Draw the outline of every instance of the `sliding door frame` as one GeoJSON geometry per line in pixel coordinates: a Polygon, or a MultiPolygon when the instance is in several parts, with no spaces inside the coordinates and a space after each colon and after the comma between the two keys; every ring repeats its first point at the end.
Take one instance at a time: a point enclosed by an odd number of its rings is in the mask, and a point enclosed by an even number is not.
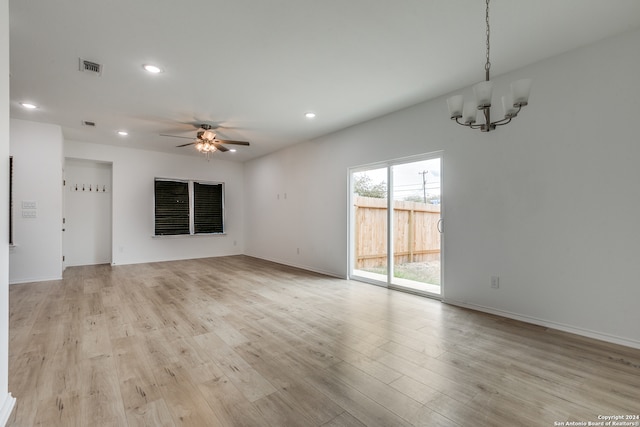
{"type": "Polygon", "coordinates": [[[441,300],[444,298],[444,213],[445,207],[443,190],[444,184],[444,151],[436,151],[419,155],[403,158],[357,166],[348,169],[348,225],[347,229],[348,235],[348,278],[386,288],[403,291],[441,300]],[[441,189],[440,200],[440,231],[441,235],[440,246],[440,294],[412,290],[392,284],[394,273],[394,250],[393,246],[394,238],[393,223],[394,219],[393,204],[393,167],[399,165],[427,160],[440,158],[440,185],[441,189]],[[354,174],[360,172],[382,168],[386,168],[387,189],[387,234],[387,274],[386,281],[377,280],[369,277],[365,277],[354,274],[355,266],[355,235],[354,194],[354,174]]]}

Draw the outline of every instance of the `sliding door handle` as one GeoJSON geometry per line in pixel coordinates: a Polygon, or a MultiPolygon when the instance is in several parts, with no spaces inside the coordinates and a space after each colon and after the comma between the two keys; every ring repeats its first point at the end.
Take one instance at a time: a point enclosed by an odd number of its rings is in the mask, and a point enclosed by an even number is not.
{"type": "Polygon", "coordinates": [[[443,231],[443,218],[440,218],[437,223],[437,228],[440,234],[441,233],[442,235],[443,231]]]}

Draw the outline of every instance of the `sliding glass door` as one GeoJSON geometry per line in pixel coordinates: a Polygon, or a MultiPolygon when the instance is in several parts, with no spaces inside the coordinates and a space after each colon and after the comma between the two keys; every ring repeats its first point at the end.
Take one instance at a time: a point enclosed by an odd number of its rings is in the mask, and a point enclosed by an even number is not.
{"type": "Polygon", "coordinates": [[[351,181],[350,226],[350,274],[352,278],[388,287],[431,296],[442,296],[442,233],[442,196],[441,185],[442,179],[441,154],[433,155],[354,169],[350,172],[351,181]]]}
{"type": "Polygon", "coordinates": [[[439,230],[441,215],[440,158],[431,159],[391,166],[393,185],[391,189],[393,201],[392,215],[393,219],[393,274],[390,279],[390,285],[416,291],[440,295],[441,291],[441,236],[439,230]]]}
{"type": "Polygon", "coordinates": [[[386,283],[388,278],[389,254],[388,241],[388,216],[387,212],[388,200],[388,168],[384,167],[352,172],[351,176],[352,192],[351,196],[352,222],[352,275],[359,276],[375,283],[386,283]]]}

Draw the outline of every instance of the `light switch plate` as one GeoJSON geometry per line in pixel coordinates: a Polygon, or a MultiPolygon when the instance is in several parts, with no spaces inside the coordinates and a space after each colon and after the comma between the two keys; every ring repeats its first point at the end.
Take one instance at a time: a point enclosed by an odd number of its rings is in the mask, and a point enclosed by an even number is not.
{"type": "Polygon", "coordinates": [[[22,209],[37,209],[37,202],[35,201],[22,201],[22,209]]]}

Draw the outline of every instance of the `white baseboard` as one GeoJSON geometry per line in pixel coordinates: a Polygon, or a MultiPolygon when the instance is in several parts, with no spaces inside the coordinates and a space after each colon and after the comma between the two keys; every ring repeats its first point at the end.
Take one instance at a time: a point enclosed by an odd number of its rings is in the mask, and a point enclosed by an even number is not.
{"type": "Polygon", "coordinates": [[[325,271],[307,266],[283,261],[271,258],[261,256],[253,255],[249,253],[245,253],[244,255],[255,258],[275,263],[312,272],[340,279],[347,279],[347,277],[333,272],[325,271]]]}
{"type": "Polygon", "coordinates": [[[59,276],[57,277],[50,277],[30,278],[26,279],[10,280],[9,285],[12,285],[26,283],[42,282],[49,281],[53,281],[62,280],[63,276],[59,276]]]}
{"type": "Polygon", "coordinates": [[[12,393],[7,393],[2,404],[0,408],[0,426],[5,426],[10,416],[16,401],[16,399],[10,395],[12,393]]]}
{"type": "Polygon", "coordinates": [[[574,334],[607,342],[621,345],[633,348],[640,349],[640,341],[620,337],[608,334],[550,321],[523,315],[474,304],[472,304],[450,299],[444,299],[443,302],[449,304],[461,307],[496,315],[528,323],[546,327],[574,334]]]}

